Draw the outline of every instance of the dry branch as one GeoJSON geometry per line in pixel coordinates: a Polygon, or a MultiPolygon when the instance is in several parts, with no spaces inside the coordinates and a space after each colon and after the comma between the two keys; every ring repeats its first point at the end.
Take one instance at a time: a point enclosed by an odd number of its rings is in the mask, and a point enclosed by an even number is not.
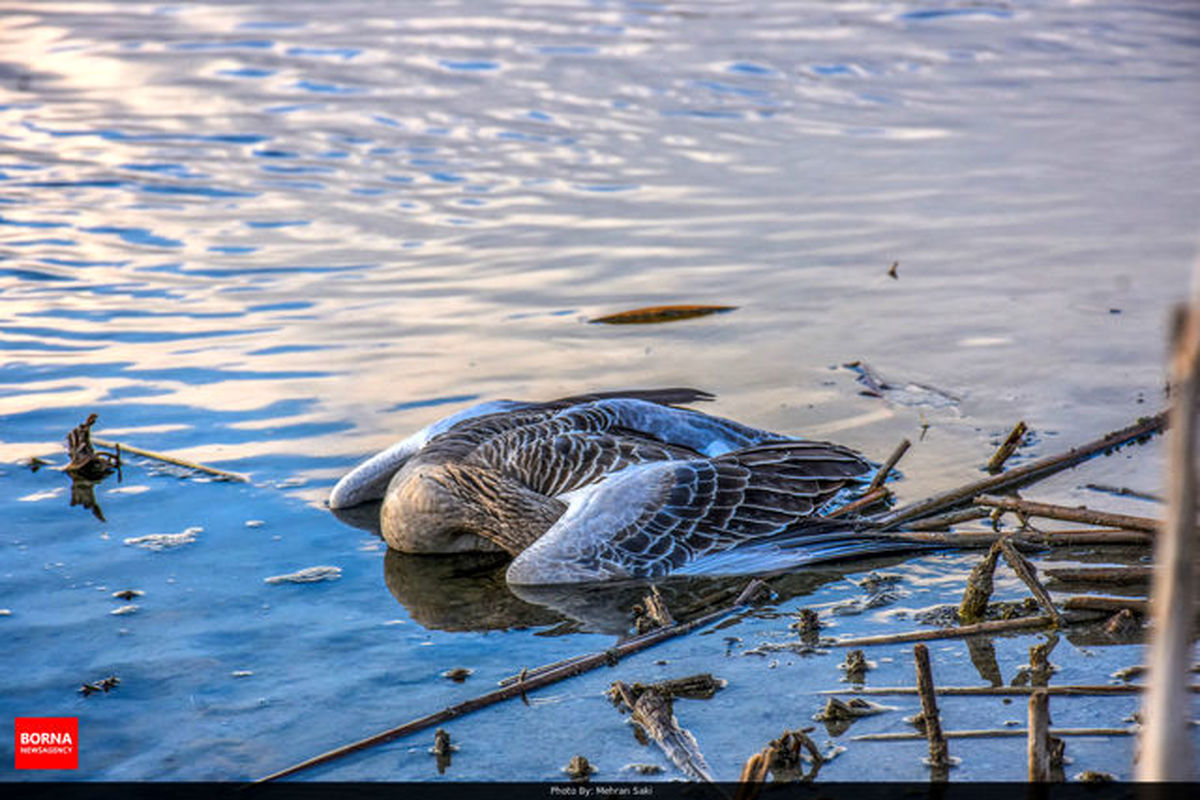
{"type": "Polygon", "coordinates": [[[883,530],[894,528],[907,522],[950,510],[969,502],[982,493],[995,492],[1018,487],[1072,467],[1095,456],[1134,441],[1149,437],[1162,431],[1166,423],[1166,413],[1160,413],[1063,453],[1042,458],[1007,471],[999,475],[973,481],[960,487],[946,491],[880,515],[871,521],[875,528],[883,530]]]}
{"type": "Polygon", "coordinates": [[[1119,585],[1140,584],[1150,581],[1154,573],[1153,567],[1135,566],[1126,566],[1122,567],[1082,567],[1078,568],[1058,567],[1050,567],[1043,570],[1046,575],[1058,581],[1067,582],[1103,583],[1119,585]]]}
{"type": "Polygon", "coordinates": [[[1005,440],[989,460],[985,468],[992,475],[999,473],[1002,469],[1003,465],[1021,443],[1029,429],[1024,421],[1019,421],[1005,440]]]}
{"type": "MultiPolygon", "coordinates": [[[[1015,738],[1028,736],[1028,730],[1016,728],[1004,729],[976,729],[952,731],[944,731],[943,735],[948,739],[983,738],[1015,738]]],[[[1049,734],[1056,737],[1073,736],[1126,736],[1135,734],[1137,730],[1130,728],[1050,728],[1049,734]]],[[[851,737],[851,741],[913,741],[925,738],[923,734],[904,732],[864,734],[851,737]]]]}
{"type": "Polygon", "coordinates": [[[899,461],[911,446],[911,441],[905,438],[899,444],[876,474],[874,478],[868,487],[868,492],[882,488],[888,476],[899,461]]]}
{"type": "Polygon", "coordinates": [[[1043,517],[1073,522],[1154,533],[1158,530],[1160,524],[1157,519],[1099,511],[1082,507],[1076,508],[1004,497],[981,495],[974,499],[975,504],[1019,513],[1025,516],[1043,517]]]}
{"type": "Polygon", "coordinates": [[[1006,561],[1013,570],[1026,585],[1047,614],[1053,618],[1058,626],[1063,626],[1065,622],[1046,590],[1041,584],[1036,575],[1036,571],[1032,564],[1019,553],[1006,538],[1000,540],[999,545],[1006,561]]]}
{"type": "Polygon", "coordinates": [[[921,644],[915,644],[913,650],[915,662],[918,692],[921,702],[923,723],[929,747],[929,762],[936,769],[947,767],[950,762],[947,744],[942,732],[934,685],[927,646],[921,644]]]}
{"type": "Polygon", "coordinates": [[[224,480],[236,482],[250,482],[247,477],[238,473],[227,471],[156,452],[125,444],[118,443],[98,438],[92,438],[92,442],[100,446],[113,447],[121,451],[191,470],[209,474],[224,480]]]}
{"type": "Polygon", "coordinates": [[[968,625],[874,636],[845,639],[828,642],[829,646],[844,647],[903,643],[952,638],[1017,630],[1039,629],[1055,625],[1055,621],[1051,616],[1041,615],[1032,617],[1019,617],[1014,619],[989,621],[968,625]]]}
{"type": "MultiPolygon", "coordinates": [[[[1124,695],[1141,693],[1146,688],[1138,684],[1102,684],[1098,685],[1062,685],[1042,687],[1022,686],[971,686],[937,687],[936,694],[946,696],[1025,696],[1039,690],[1045,691],[1052,695],[1124,695]]],[[[825,690],[817,693],[823,695],[843,694],[862,695],[910,695],[919,693],[917,687],[906,687],[862,687],[825,690]]],[[[1192,685],[1187,688],[1193,693],[1200,692],[1200,685],[1192,685]]]]}

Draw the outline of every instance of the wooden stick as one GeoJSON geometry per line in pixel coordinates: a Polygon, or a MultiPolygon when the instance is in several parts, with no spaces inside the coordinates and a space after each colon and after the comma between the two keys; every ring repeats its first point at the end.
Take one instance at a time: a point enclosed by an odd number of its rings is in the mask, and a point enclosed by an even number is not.
{"type": "Polygon", "coordinates": [[[1161,503],[1165,502],[1164,498],[1156,494],[1141,491],[1129,488],[1095,483],[1087,483],[1084,488],[1095,491],[1120,496],[1125,496],[1147,501],[1161,503]]]}
{"type": "Polygon", "coordinates": [[[879,470],[874,478],[868,487],[868,492],[882,488],[888,476],[899,461],[911,446],[910,440],[904,438],[895,449],[884,464],[879,470]]]}
{"type": "Polygon", "coordinates": [[[752,579],[731,606],[710,612],[688,622],[654,630],[646,635],[629,640],[613,648],[570,661],[558,668],[544,671],[528,680],[517,682],[434,713],[326,752],[256,780],[254,783],[268,782],[401,737],[539,688],[617,661],[622,657],[691,631],[722,618],[747,604],[765,585],[761,580],[752,579]]]}
{"type": "Polygon", "coordinates": [[[1166,413],[1160,413],[1063,453],[1042,458],[997,475],[975,481],[890,511],[873,519],[872,524],[878,529],[894,528],[906,522],[946,511],[970,502],[981,493],[996,492],[1017,487],[1067,469],[1093,457],[1133,441],[1151,436],[1162,431],[1166,423],[1166,413]]]}
{"type": "Polygon", "coordinates": [[[982,519],[988,516],[988,512],[975,506],[967,508],[926,517],[906,523],[904,527],[904,531],[944,531],[953,525],[982,519]]]}
{"type": "MultiPolygon", "coordinates": [[[[1006,729],[979,729],[952,731],[944,731],[943,735],[948,739],[983,738],[1015,738],[1028,736],[1028,730],[1016,728],[1006,729]]],[[[1136,734],[1136,730],[1129,728],[1052,728],[1047,732],[1052,736],[1060,737],[1067,736],[1127,736],[1136,734]]],[[[894,741],[917,740],[925,738],[923,734],[907,732],[863,734],[851,737],[851,741],[894,741]]]]}
{"type": "Polygon", "coordinates": [[[1068,582],[1105,583],[1119,585],[1139,584],[1149,582],[1153,576],[1155,570],[1151,567],[1137,566],[1127,566],[1125,567],[1082,567],[1078,568],[1058,567],[1051,567],[1043,569],[1046,575],[1058,581],[1068,582]]]}
{"type": "Polygon", "coordinates": [[[249,478],[241,474],[227,471],[129,445],[93,437],[91,441],[99,446],[118,448],[122,451],[159,461],[165,463],[216,476],[224,480],[239,482],[249,482],[249,478]]]}
{"type": "Polygon", "coordinates": [[[916,543],[941,544],[958,548],[989,547],[1007,536],[1014,545],[1035,548],[1081,545],[1149,545],[1154,541],[1151,536],[1143,532],[1098,529],[1094,530],[1000,533],[986,531],[972,532],[916,532],[902,531],[865,534],[875,538],[889,538],[916,543]]]}
{"type": "Polygon", "coordinates": [[[1019,421],[1014,427],[1006,439],[988,461],[985,469],[991,474],[998,474],[1002,469],[1004,464],[1022,442],[1028,430],[1025,421],[1019,421]]]}
{"type": "Polygon", "coordinates": [[[1036,516],[1095,525],[1154,533],[1158,530],[1160,522],[1150,518],[1104,512],[1083,507],[1073,508],[1057,505],[1021,500],[1016,498],[982,495],[974,498],[974,504],[1016,512],[1028,516],[1036,516]]]}
{"type": "Polygon", "coordinates": [[[1172,391],[1171,423],[1174,429],[1168,440],[1167,511],[1155,557],[1159,569],[1152,588],[1153,618],[1148,692],[1142,707],[1146,724],[1141,738],[1142,754],[1136,769],[1140,781],[1196,781],[1195,751],[1188,728],[1191,705],[1183,694],[1192,650],[1197,588],[1196,547],[1196,417],[1200,378],[1200,262],[1197,262],[1193,282],[1195,295],[1188,307],[1177,310],[1173,351],[1169,368],[1172,391]]]}
{"type": "Polygon", "coordinates": [[[1000,553],[1000,546],[999,542],[992,546],[983,560],[972,569],[967,579],[967,585],[957,611],[957,616],[960,623],[969,624],[980,621],[985,614],[993,589],[994,570],[1000,553]]]}
{"type": "Polygon", "coordinates": [[[944,768],[950,764],[947,742],[942,733],[940,718],[934,690],[934,685],[927,646],[917,643],[913,648],[916,670],[917,686],[922,708],[922,717],[929,748],[929,762],[935,768],[944,768]]]}
{"type": "Polygon", "coordinates": [[[1006,538],[1000,540],[999,545],[1006,561],[1018,576],[1026,585],[1047,614],[1053,618],[1057,626],[1062,627],[1065,622],[1046,590],[1036,576],[1036,570],[1031,563],[1022,556],[1006,538]]]}
{"type": "MultiPolygon", "coordinates": [[[[1045,691],[1052,695],[1120,695],[1137,694],[1145,691],[1145,686],[1138,684],[1103,684],[1099,685],[1061,685],[1042,687],[1020,686],[974,686],[936,687],[937,695],[954,696],[1027,696],[1038,690],[1045,691]]],[[[916,686],[901,686],[899,687],[861,687],[824,690],[816,693],[822,695],[846,694],[855,695],[911,695],[919,693],[916,686]]],[[[1194,693],[1200,693],[1200,685],[1189,685],[1188,690],[1194,693]]]]}
{"type": "Polygon", "coordinates": [[[855,500],[823,516],[827,518],[836,518],[857,513],[864,509],[885,501],[890,493],[885,487],[872,490],[855,500]]]}
{"type": "Polygon", "coordinates": [[[1050,778],[1050,770],[1049,695],[1043,690],[1033,691],[1029,698],[1028,715],[1028,741],[1027,746],[1028,778],[1030,782],[1048,782],[1050,778]]]}
{"type": "Polygon", "coordinates": [[[1126,609],[1144,617],[1149,611],[1149,604],[1145,599],[1082,595],[1073,595],[1065,598],[1063,604],[1064,609],[1071,610],[1079,610],[1100,611],[1111,614],[1126,609]]]}
{"type": "Polygon", "coordinates": [[[1051,616],[1042,615],[1031,617],[1022,617],[1006,620],[998,620],[948,628],[942,628],[884,635],[845,639],[829,642],[828,646],[843,647],[916,642],[1017,630],[1038,629],[1054,625],[1055,621],[1051,616]]]}

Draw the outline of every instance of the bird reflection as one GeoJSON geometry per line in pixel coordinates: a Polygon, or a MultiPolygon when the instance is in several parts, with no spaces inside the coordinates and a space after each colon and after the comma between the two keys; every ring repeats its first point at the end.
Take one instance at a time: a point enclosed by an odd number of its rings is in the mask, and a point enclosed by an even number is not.
{"type": "MultiPolygon", "coordinates": [[[[385,584],[415,622],[429,629],[449,631],[481,631],[545,626],[542,636],[581,632],[609,634],[623,639],[634,633],[634,611],[651,591],[651,583],[643,581],[607,584],[513,587],[504,580],[508,559],[502,554],[473,554],[472,558],[410,555],[389,550],[384,560],[385,584]]],[[[691,576],[662,580],[655,585],[674,618],[683,621],[731,603],[747,584],[748,576],[699,577],[691,576]]],[[[807,568],[769,580],[777,602],[808,594],[851,573],[897,563],[895,559],[807,568]]]]}
{"type": "MultiPolygon", "coordinates": [[[[633,634],[634,607],[642,604],[654,584],[672,615],[681,622],[732,602],[745,587],[750,576],[674,576],[654,582],[643,580],[588,584],[514,586],[507,583],[504,575],[511,558],[503,553],[462,553],[446,556],[405,554],[388,548],[384,560],[384,580],[389,591],[417,623],[430,630],[455,631],[483,631],[539,627],[541,635],[583,632],[610,634],[622,638],[633,634]]],[[[767,577],[779,603],[814,592],[851,574],[882,569],[905,561],[905,553],[873,558],[822,563],[767,577]]],[[[333,510],[341,522],[379,535],[379,503],[333,510]]]]}

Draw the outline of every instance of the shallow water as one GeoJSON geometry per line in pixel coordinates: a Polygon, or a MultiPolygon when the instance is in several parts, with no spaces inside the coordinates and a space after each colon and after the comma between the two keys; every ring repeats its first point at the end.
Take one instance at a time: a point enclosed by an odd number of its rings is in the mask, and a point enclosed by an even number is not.
{"type": "MultiPolygon", "coordinates": [[[[1200,207],[1200,14],[1184,1],[1133,4],[912,2],[630,3],[4,3],[0,40],[0,501],[0,608],[6,609],[0,714],[81,717],[82,779],[245,779],[479,692],[520,668],[611,645],[626,608],[594,598],[533,602],[509,595],[495,574],[386,556],[374,535],[338,521],[319,506],[332,482],[360,458],[470,401],[500,397],[536,399],[611,387],[693,385],[718,394],[712,411],[787,433],[835,438],[882,460],[902,436],[914,440],[897,493],[908,500],[968,479],[1018,418],[1036,432],[1023,460],[1081,442],[1161,406],[1167,307],[1186,293],[1200,207]],[[95,410],[98,435],[248,474],[250,485],[179,479],[137,459],[95,490],[105,521],[75,506],[64,475],[19,464],[34,455],[63,465],[62,436],[95,410]],[[597,315],[668,302],[738,305],[731,313],[651,326],[587,325],[597,315]],[[946,393],[865,397],[846,363],[859,358],[897,384],[924,383],[946,393]],[[336,580],[280,585],[265,580],[316,565],[341,568],[336,580]],[[155,552],[124,540],[193,529],[193,541],[155,552]],[[115,692],[82,698],[73,689],[111,673],[123,680],[115,692]],[[112,615],[122,588],[143,589],[132,614],[112,615]],[[438,676],[455,665],[476,670],[461,686],[438,676]]],[[[720,777],[733,778],[747,755],[821,707],[816,691],[837,686],[839,654],[779,660],[725,653],[724,635],[750,643],[784,635],[784,621],[752,613],[729,628],[689,637],[448,727],[461,747],[446,778],[551,778],[578,751],[615,779],[628,761],[666,762],[639,746],[599,693],[611,682],[711,670],[731,683],[711,701],[681,701],[677,709],[720,777]],[[490,741],[523,737],[498,763],[490,741]]],[[[1091,492],[1089,482],[1156,491],[1162,470],[1158,444],[1094,462],[1035,491],[1038,498],[1152,515],[1155,504],[1091,492]]],[[[894,608],[835,618],[827,609],[859,594],[863,563],[781,594],[777,609],[825,608],[840,634],[895,630],[894,608]]],[[[425,734],[312,773],[320,779],[425,779],[437,776],[425,734]]],[[[973,555],[934,554],[890,564],[914,609],[955,599],[973,555]]],[[[924,779],[916,744],[853,745],[822,776],[924,779]]],[[[1138,647],[1062,642],[1053,653],[1064,674],[1097,678],[1142,659],[1138,647]]],[[[955,778],[1020,778],[1023,741],[971,746],[955,778]]],[[[1128,774],[1132,740],[1071,740],[1076,765],[1128,774]]],[[[1119,725],[1133,699],[1054,705],[1058,726],[1119,725]]],[[[948,728],[1023,718],[1023,706],[965,700],[943,704],[948,728]]],[[[874,685],[911,682],[908,648],[873,648],[874,685]]],[[[932,647],[940,680],[979,682],[963,643],[932,647]]],[[[1006,682],[1039,636],[996,640],[1006,682]]],[[[896,712],[856,723],[851,733],[905,729],[896,712]]]]}

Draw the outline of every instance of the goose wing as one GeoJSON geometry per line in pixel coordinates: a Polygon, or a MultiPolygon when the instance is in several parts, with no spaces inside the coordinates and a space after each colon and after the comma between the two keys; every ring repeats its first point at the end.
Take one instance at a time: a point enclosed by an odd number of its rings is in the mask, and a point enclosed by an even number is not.
{"type": "Polygon", "coordinates": [[[842,489],[873,469],[871,464],[849,449],[822,442],[776,442],[748,448],[715,458],[648,463],[628,468],[574,494],[566,512],[548,531],[515,559],[506,576],[513,584],[574,583],[616,579],[660,577],[706,555],[727,551],[743,543],[778,536],[794,531],[842,489]]]}
{"type": "Polygon", "coordinates": [[[612,391],[566,397],[546,402],[527,402],[506,400],[490,401],[472,406],[435,422],[362,462],[336,484],[330,495],[329,504],[332,509],[346,508],[383,497],[391,476],[431,441],[442,438],[445,456],[461,458],[481,443],[504,432],[542,421],[566,409],[583,404],[623,398],[654,406],[683,404],[712,400],[714,395],[695,389],[676,387],[661,389],[612,391]],[[450,437],[441,437],[452,432],[457,435],[450,437]]]}

